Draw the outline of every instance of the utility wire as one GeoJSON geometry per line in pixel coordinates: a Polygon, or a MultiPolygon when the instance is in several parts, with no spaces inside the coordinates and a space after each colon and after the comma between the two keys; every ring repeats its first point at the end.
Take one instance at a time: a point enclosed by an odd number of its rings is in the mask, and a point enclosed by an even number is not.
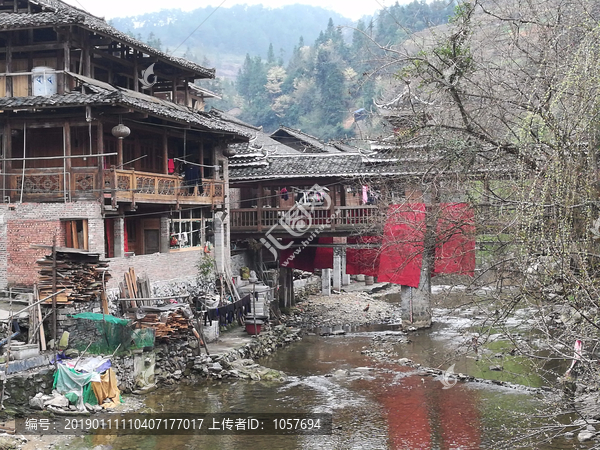
{"type": "Polygon", "coordinates": [[[224,0],[200,23],[177,47],[171,52],[171,56],[200,28],[217,10],[224,4],[226,0],[224,0]]]}

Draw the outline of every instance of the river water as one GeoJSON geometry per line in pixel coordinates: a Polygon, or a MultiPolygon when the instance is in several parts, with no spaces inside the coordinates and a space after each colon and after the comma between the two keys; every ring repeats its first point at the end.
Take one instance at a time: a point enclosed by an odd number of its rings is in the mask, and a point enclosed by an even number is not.
{"type": "MultiPolygon", "coordinates": [[[[459,383],[447,390],[439,378],[422,376],[415,369],[377,361],[364,352],[382,339],[401,357],[407,357],[425,366],[446,368],[449,361],[456,364],[455,371],[479,376],[477,362],[472,358],[462,356],[455,359],[448,341],[454,334],[447,334],[447,325],[439,322],[432,329],[411,334],[409,343],[397,342],[392,327],[359,329],[342,336],[324,336],[312,335],[259,361],[261,365],[283,371],[290,376],[287,382],[271,383],[251,381],[208,381],[195,385],[182,385],[161,389],[147,395],[144,400],[148,411],[179,413],[332,413],[334,432],[330,435],[255,436],[241,435],[215,436],[157,436],[145,437],[119,436],[87,437],[73,441],[69,448],[85,448],[144,449],[242,449],[246,450],[281,449],[378,449],[492,449],[517,447],[509,440],[523,435],[528,417],[541,405],[537,395],[518,390],[478,383],[459,383]]],[[[574,439],[534,447],[541,449],[581,448],[574,439]]],[[[527,376],[524,383],[534,385],[542,383],[534,376],[527,376]]]]}

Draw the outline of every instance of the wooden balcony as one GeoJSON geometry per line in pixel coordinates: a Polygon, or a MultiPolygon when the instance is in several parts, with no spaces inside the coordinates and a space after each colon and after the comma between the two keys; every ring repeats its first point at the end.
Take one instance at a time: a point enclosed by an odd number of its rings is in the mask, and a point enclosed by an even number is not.
{"type": "Polygon", "coordinates": [[[380,226],[381,218],[378,206],[364,205],[360,206],[336,206],[335,209],[316,208],[311,207],[286,209],[274,208],[260,208],[231,209],[230,232],[243,233],[265,233],[269,231],[279,234],[287,234],[293,237],[298,237],[308,231],[320,230],[331,232],[339,232],[343,234],[354,231],[359,232],[374,227],[380,226]]]}
{"type": "Polygon", "coordinates": [[[189,186],[181,176],[159,174],[126,170],[111,170],[104,172],[104,194],[112,199],[113,206],[126,202],[134,204],[139,203],[157,203],[191,205],[211,205],[222,204],[224,200],[225,185],[223,181],[208,179],[202,179],[198,185],[189,186]]]}
{"type": "Polygon", "coordinates": [[[17,171],[3,175],[3,182],[4,196],[9,197],[11,202],[21,201],[26,202],[50,202],[84,200],[91,200],[99,198],[98,170],[89,168],[72,168],[70,172],[61,171],[61,168],[53,168],[41,169],[37,168],[17,171]]]}
{"type": "Polygon", "coordinates": [[[224,203],[224,181],[205,179],[196,186],[187,186],[181,177],[151,173],[122,170],[110,170],[101,175],[98,169],[86,167],[84,168],[72,168],[68,171],[63,171],[59,168],[35,169],[26,169],[24,173],[20,170],[3,175],[3,187],[5,197],[10,197],[11,202],[51,202],[86,200],[100,200],[103,196],[111,200],[111,205],[116,209],[117,203],[147,203],[197,205],[215,205],[224,203]]]}

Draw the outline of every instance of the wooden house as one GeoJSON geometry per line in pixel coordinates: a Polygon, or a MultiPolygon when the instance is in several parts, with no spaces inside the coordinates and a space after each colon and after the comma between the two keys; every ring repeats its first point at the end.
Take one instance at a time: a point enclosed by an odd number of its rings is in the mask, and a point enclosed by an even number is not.
{"type": "Polygon", "coordinates": [[[197,260],[208,242],[213,239],[218,256],[224,259],[223,247],[227,245],[226,195],[228,188],[228,144],[248,142],[249,136],[241,127],[204,111],[204,99],[210,93],[194,85],[195,80],[214,78],[214,70],[159,51],[111,27],[103,20],[58,0],[2,0],[0,4],[0,91],[1,177],[2,205],[0,209],[0,287],[32,284],[36,281],[35,261],[45,252],[31,248],[31,244],[52,244],[96,252],[111,260],[113,280],[120,279],[119,272],[131,267],[157,281],[195,275],[197,260]]]}

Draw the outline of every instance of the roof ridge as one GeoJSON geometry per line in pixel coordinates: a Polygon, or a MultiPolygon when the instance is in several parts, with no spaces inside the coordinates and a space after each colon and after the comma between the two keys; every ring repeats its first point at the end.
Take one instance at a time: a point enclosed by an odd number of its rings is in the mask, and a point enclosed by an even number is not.
{"type": "MultiPolygon", "coordinates": [[[[39,14],[51,12],[55,14],[60,18],[69,19],[69,25],[73,21],[85,28],[95,32],[107,35],[116,40],[119,40],[141,50],[146,53],[170,62],[188,70],[195,72],[208,78],[215,78],[215,69],[207,68],[187,59],[170,55],[147,44],[117,29],[108,23],[104,18],[96,16],[88,12],[66,3],[61,0],[27,0],[32,4],[39,6],[43,11],[31,13],[31,17],[39,14]],[[60,17],[61,14],[67,17],[60,17]]],[[[4,29],[10,29],[10,25],[2,27],[4,29]]],[[[13,12],[8,12],[4,14],[17,14],[13,12]]],[[[26,14],[18,14],[22,16],[26,14]]]]}

